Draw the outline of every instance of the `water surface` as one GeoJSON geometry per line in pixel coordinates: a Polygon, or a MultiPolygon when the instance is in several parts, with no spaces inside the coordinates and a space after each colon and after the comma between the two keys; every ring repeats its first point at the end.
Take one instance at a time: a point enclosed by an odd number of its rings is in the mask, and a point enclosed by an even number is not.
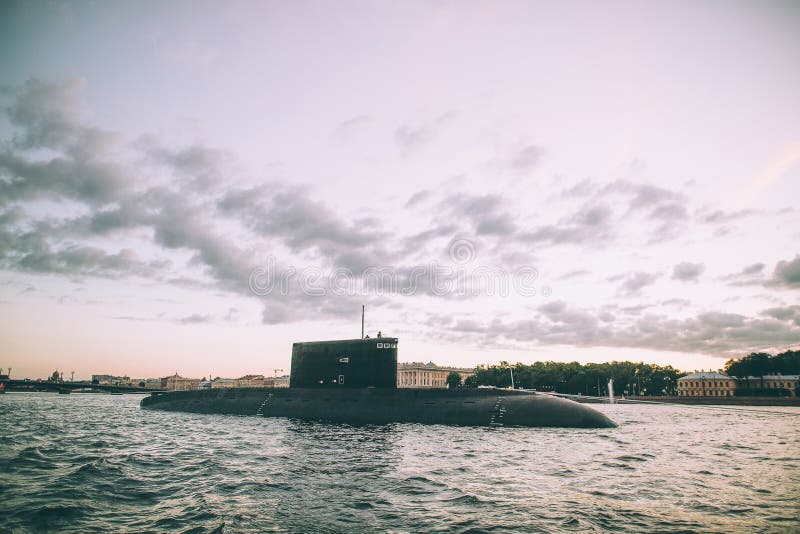
{"type": "Polygon", "coordinates": [[[291,420],[146,411],[138,407],[139,396],[13,393],[0,396],[0,500],[3,511],[2,531],[260,532],[419,531],[464,532],[645,531],[800,532],[800,408],[758,408],[793,415],[741,413],[683,406],[597,405],[621,426],[614,429],[490,429],[404,424],[358,427],[291,420]]]}

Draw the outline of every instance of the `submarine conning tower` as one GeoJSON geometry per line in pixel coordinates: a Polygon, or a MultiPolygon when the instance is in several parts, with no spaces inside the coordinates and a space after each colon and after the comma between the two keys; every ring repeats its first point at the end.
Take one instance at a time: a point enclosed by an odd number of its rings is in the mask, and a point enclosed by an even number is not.
{"type": "Polygon", "coordinates": [[[293,344],[291,365],[290,388],[372,388],[393,389],[397,388],[397,338],[380,337],[374,338],[329,341],[299,342],[293,344]]]}

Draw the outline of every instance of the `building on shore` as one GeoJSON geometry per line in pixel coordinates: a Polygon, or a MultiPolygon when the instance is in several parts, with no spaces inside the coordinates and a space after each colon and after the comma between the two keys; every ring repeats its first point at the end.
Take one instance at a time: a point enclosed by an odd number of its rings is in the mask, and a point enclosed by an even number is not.
{"type": "Polygon", "coordinates": [[[800,375],[765,375],[761,377],[750,376],[738,379],[718,372],[699,372],[678,379],[677,391],[679,396],[716,397],[731,397],[736,395],[745,396],[796,396],[800,379],[800,375]]]}
{"type": "Polygon", "coordinates": [[[447,377],[450,372],[456,372],[461,376],[462,382],[467,378],[475,374],[474,369],[469,369],[449,367],[441,367],[430,362],[426,364],[421,362],[415,362],[411,363],[402,363],[398,364],[397,373],[397,388],[447,388],[447,377]]]}
{"type": "Polygon", "coordinates": [[[155,378],[147,378],[149,379],[145,379],[145,388],[150,389],[160,389],[161,387],[161,379],[155,378]]]}
{"type": "Polygon", "coordinates": [[[195,379],[182,377],[177,374],[171,376],[162,378],[160,381],[160,388],[169,391],[182,391],[199,389],[200,379],[195,379]]]}
{"type": "Polygon", "coordinates": [[[223,378],[215,378],[210,383],[211,389],[246,388],[281,387],[288,387],[289,383],[289,377],[266,377],[263,375],[246,375],[237,379],[223,378]]]}
{"type": "Polygon", "coordinates": [[[739,380],[738,388],[752,392],[755,396],[762,395],[792,396],[793,397],[798,395],[798,388],[800,385],[800,375],[765,375],[760,377],[752,376],[748,376],[739,380]]]}
{"type": "Polygon", "coordinates": [[[279,377],[275,377],[269,378],[269,377],[265,379],[266,387],[283,388],[288,388],[290,383],[289,376],[283,376],[279,377]]]}
{"type": "Polygon", "coordinates": [[[239,387],[236,379],[222,378],[217,378],[211,380],[210,385],[210,389],[230,389],[239,387]]]}
{"type": "Polygon", "coordinates": [[[90,376],[92,382],[100,385],[113,385],[117,386],[122,385],[128,385],[131,381],[130,377],[126,376],[120,376],[101,374],[94,374],[90,376]]]}
{"type": "Polygon", "coordinates": [[[736,388],[736,380],[728,375],[716,372],[701,372],[688,375],[677,380],[677,388],[678,396],[733,396],[736,388]]]}

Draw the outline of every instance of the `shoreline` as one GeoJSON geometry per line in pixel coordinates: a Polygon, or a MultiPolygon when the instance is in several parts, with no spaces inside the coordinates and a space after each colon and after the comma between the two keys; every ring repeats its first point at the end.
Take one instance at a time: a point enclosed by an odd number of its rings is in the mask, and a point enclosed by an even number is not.
{"type": "MultiPolygon", "coordinates": [[[[624,400],[633,401],[647,401],[656,403],[660,402],[674,404],[699,405],[723,405],[746,406],[800,406],[800,397],[693,397],[671,396],[626,396],[620,404],[625,404],[624,400]]],[[[616,402],[623,399],[615,399],[616,402]]]]}

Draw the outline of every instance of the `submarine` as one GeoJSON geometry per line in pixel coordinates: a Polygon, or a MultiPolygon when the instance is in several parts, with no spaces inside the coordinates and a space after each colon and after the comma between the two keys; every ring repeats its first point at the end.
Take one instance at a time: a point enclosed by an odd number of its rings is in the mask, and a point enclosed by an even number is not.
{"type": "Polygon", "coordinates": [[[360,425],[366,424],[410,423],[500,427],[550,427],[605,428],[617,426],[611,419],[587,405],[548,394],[499,388],[409,389],[397,387],[397,357],[398,338],[367,338],[293,343],[289,388],[247,388],[213,389],[153,393],[140,401],[141,408],[211,414],[222,414],[279,417],[360,425]]]}

